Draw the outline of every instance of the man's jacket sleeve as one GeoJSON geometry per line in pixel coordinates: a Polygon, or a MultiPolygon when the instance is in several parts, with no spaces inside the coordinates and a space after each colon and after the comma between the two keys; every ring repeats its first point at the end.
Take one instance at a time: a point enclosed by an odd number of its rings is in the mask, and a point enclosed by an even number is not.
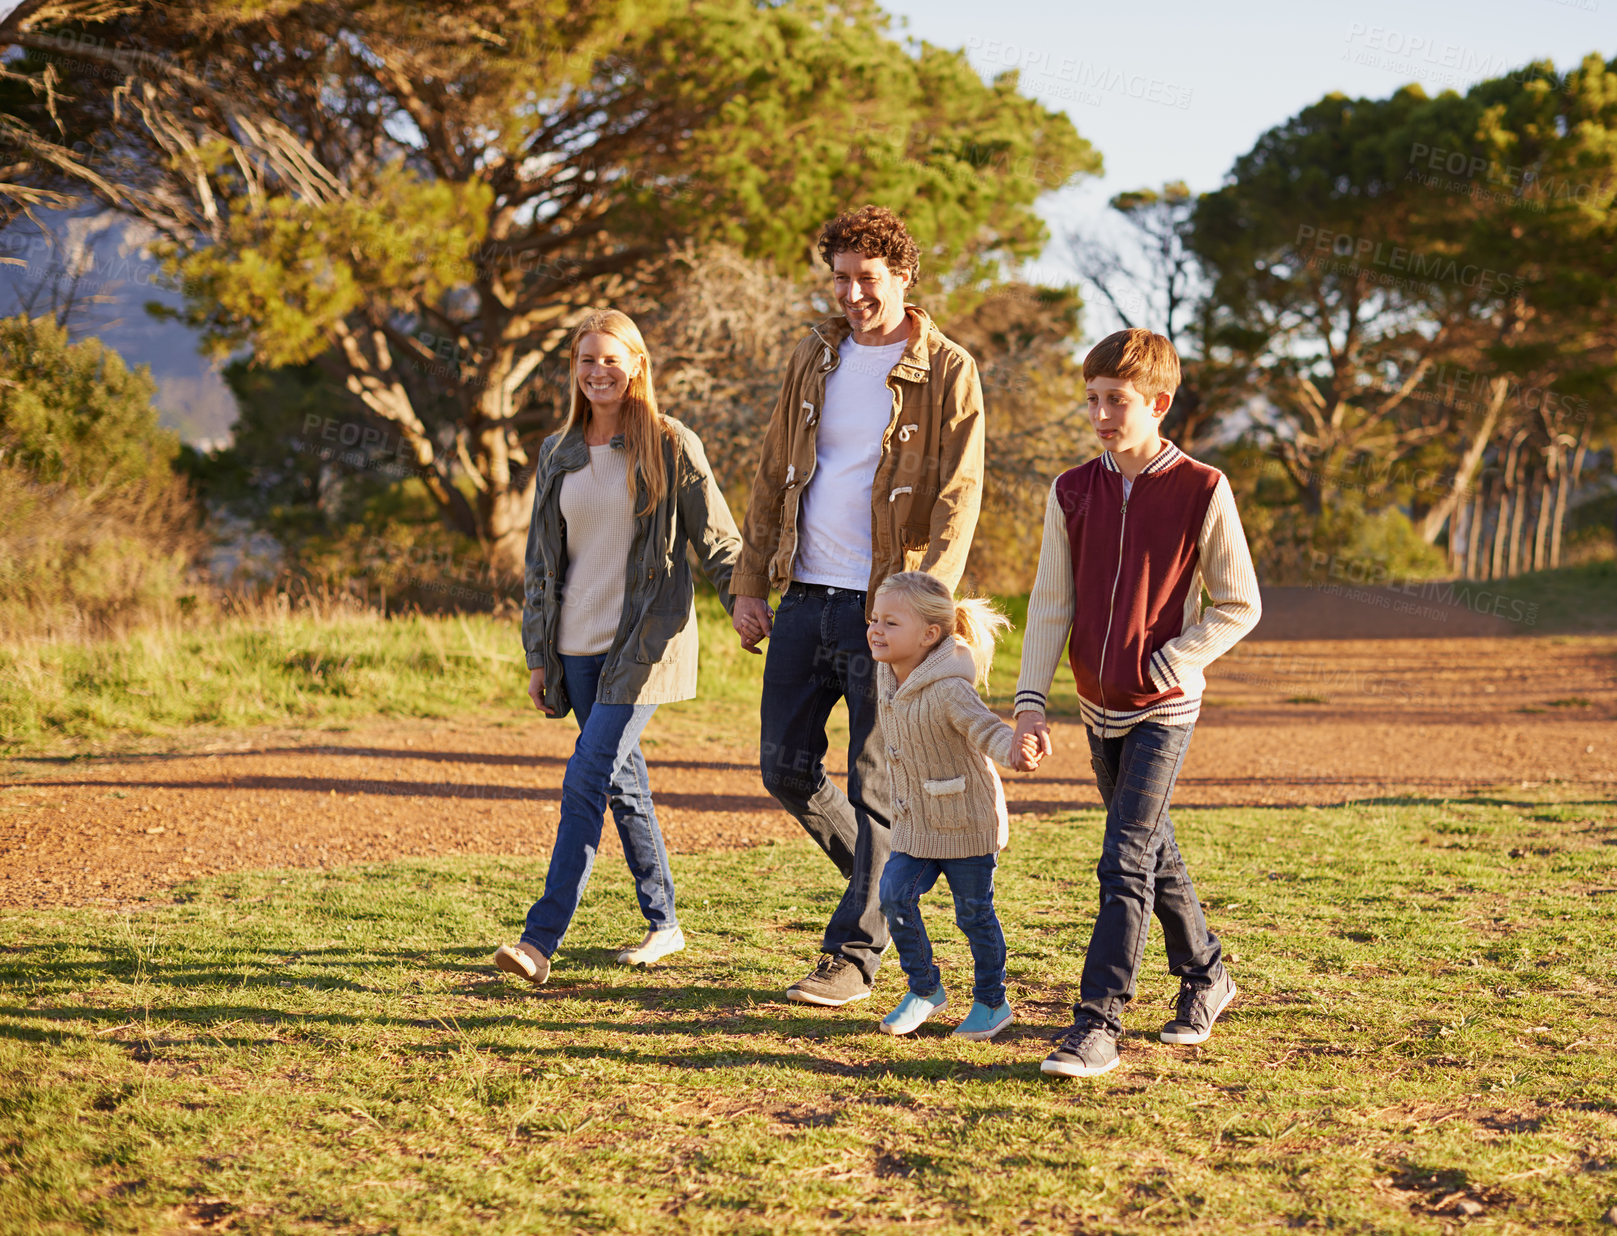
{"type": "Polygon", "coordinates": [[[783,498],[789,443],[788,390],[792,387],[796,356],[785,377],[762,444],[759,465],[749,493],[748,508],[742,530],[743,547],[730,579],[730,591],[735,596],[767,598],[770,590],[769,565],[779,546],[783,512],[783,498]]]}
{"type": "Polygon", "coordinates": [[[945,392],[938,464],[938,495],[932,512],[928,547],[919,568],[944,582],[952,590],[957,587],[964,571],[979,513],[984,479],[985,421],[978,367],[971,357],[962,353],[954,360],[957,367],[945,392]]]}

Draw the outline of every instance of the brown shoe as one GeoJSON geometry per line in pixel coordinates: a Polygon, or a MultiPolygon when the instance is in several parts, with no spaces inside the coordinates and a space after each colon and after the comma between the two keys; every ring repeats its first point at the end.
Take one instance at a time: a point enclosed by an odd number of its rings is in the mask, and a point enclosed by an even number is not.
{"type": "Polygon", "coordinates": [[[537,986],[546,982],[550,969],[550,959],[532,945],[524,942],[514,947],[502,944],[493,955],[493,963],[498,969],[525,979],[537,986]]]}

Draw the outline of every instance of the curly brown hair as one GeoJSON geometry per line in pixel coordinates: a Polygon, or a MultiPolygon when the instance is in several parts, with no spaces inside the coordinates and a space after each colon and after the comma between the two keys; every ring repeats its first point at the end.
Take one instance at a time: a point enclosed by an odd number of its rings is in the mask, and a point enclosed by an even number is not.
{"type": "Polygon", "coordinates": [[[817,242],[818,251],[828,268],[832,266],[835,255],[842,252],[855,252],[867,257],[882,258],[894,274],[910,273],[912,287],[919,281],[920,248],[898,216],[886,207],[867,205],[840,215],[825,225],[817,242]]]}

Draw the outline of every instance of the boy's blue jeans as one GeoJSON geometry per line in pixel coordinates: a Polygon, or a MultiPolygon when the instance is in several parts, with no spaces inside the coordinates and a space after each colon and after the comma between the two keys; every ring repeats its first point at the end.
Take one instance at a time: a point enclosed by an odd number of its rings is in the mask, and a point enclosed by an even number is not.
{"type": "Polygon", "coordinates": [[[564,773],[559,822],[543,895],[529,910],[521,939],[550,957],[558,948],[581,901],[594,864],[609,803],[635,885],[640,908],[653,931],[676,927],[673,877],[652,802],[646,763],[638,742],[657,705],[612,705],[595,703],[597,684],[607,656],[561,656],[566,690],[581,731],[564,773]]]}
{"type": "Polygon", "coordinates": [[[993,902],[993,883],[998,857],[992,854],[958,859],[917,858],[894,850],[889,857],[880,881],[880,901],[911,992],[926,997],[940,989],[941,978],[918,904],[942,874],[947,880],[954,900],[956,923],[968,939],[974,962],[974,999],[995,1010],[1006,1002],[1006,945],[993,902]]]}
{"type": "Polygon", "coordinates": [[[1134,994],[1153,912],[1162,924],[1170,973],[1195,987],[1212,986],[1222,971],[1220,940],[1208,929],[1194,888],[1176,844],[1169,814],[1170,799],[1194,726],[1147,722],[1137,725],[1121,737],[1100,738],[1088,730],[1093,767],[1107,812],[1102,856],[1097,867],[1100,889],[1100,904],[1082,976],[1075,1017],[1092,1017],[1121,1034],[1123,1009],[1134,994]]]}

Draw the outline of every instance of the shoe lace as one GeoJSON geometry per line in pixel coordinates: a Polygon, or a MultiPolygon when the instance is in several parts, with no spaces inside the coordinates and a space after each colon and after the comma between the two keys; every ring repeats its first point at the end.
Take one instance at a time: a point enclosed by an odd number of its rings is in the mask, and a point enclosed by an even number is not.
{"type": "Polygon", "coordinates": [[[1106,1027],[1101,1023],[1090,1020],[1084,1020],[1076,1023],[1058,1039],[1059,1050],[1076,1054],[1081,1054],[1093,1038],[1106,1032],[1106,1027]]]}
{"type": "Polygon", "coordinates": [[[816,975],[831,977],[839,973],[841,969],[850,963],[843,957],[833,954],[822,954],[816,968],[816,975]]]}
{"type": "Polygon", "coordinates": [[[1193,987],[1182,983],[1177,999],[1175,1020],[1197,1026],[1205,1015],[1210,989],[1193,987]]]}

